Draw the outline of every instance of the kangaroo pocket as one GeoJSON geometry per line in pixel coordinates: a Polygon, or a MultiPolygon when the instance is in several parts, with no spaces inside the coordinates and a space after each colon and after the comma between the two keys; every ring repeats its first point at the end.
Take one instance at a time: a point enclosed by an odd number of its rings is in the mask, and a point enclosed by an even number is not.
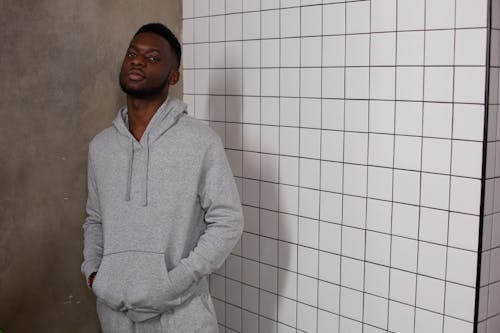
{"type": "Polygon", "coordinates": [[[129,309],[147,312],[163,312],[174,306],[180,304],[180,298],[177,291],[173,287],[170,281],[166,268],[164,254],[141,252],[122,252],[104,256],[94,282],[93,286],[93,290],[97,297],[116,310],[124,310],[129,309]]]}

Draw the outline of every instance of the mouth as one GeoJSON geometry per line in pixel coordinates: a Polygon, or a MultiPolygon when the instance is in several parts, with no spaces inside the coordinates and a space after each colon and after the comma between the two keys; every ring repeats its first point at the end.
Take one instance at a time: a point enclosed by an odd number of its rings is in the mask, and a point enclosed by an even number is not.
{"type": "Polygon", "coordinates": [[[128,71],[127,76],[131,81],[140,81],[144,79],[145,77],[144,73],[142,71],[135,69],[131,69],[133,70],[128,71]]]}

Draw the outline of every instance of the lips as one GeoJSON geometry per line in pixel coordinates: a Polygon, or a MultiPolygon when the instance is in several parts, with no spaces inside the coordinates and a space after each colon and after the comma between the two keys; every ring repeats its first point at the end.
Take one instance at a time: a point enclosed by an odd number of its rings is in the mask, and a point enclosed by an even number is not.
{"type": "Polygon", "coordinates": [[[145,77],[144,73],[142,71],[135,69],[131,69],[133,70],[128,71],[127,75],[130,80],[135,81],[139,81],[144,79],[145,77]]]}

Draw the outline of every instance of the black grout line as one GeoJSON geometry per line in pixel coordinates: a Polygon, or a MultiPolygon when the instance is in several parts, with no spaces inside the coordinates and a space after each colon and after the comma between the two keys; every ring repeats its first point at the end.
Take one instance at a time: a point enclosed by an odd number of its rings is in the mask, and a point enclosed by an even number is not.
{"type": "MultiPolygon", "coordinates": [[[[346,91],[346,68],[347,60],[346,62],[347,54],[347,38],[344,38],[344,52],[343,85],[343,124],[342,128],[345,129],[346,121],[346,109],[345,105],[346,91]]],[[[342,254],[343,231],[344,215],[344,194],[345,183],[344,178],[345,166],[346,165],[342,164],[342,171],[341,186],[342,190],[341,199],[341,213],[340,240],[340,254],[342,254]]],[[[341,330],[341,319],[340,314],[342,311],[342,268],[342,258],[339,258],[339,291],[338,308],[339,312],[338,329],[339,333],[341,330]]],[[[344,4],[344,34],[348,33],[347,32],[347,4],[344,4]]],[[[342,160],[345,160],[345,140],[346,134],[344,131],[342,134],[342,160]]]]}
{"type": "MultiPolygon", "coordinates": [[[[263,97],[285,99],[309,99],[326,100],[349,101],[383,102],[410,103],[420,104],[421,102],[433,104],[451,104],[454,102],[452,101],[418,100],[392,99],[378,99],[356,98],[350,98],[328,97],[323,97],[322,99],[318,97],[302,97],[298,96],[276,95],[260,95],[228,94],[206,94],[200,93],[188,92],[184,94],[189,96],[193,95],[201,95],[233,97],[255,97],[263,97]]],[[[459,105],[463,105],[478,106],[484,107],[484,104],[480,103],[472,102],[456,102],[455,104],[459,105]]],[[[239,67],[231,69],[233,70],[244,69],[239,67]]],[[[362,67],[368,68],[368,66],[364,66],[362,67]]],[[[338,69],[342,69],[342,67],[338,67],[338,69]]],[[[293,69],[299,69],[298,67],[293,69]]]]}
{"type": "MultiPolygon", "coordinates": [[[[453,159],[453,145],[451,145],[450,150],[450,164],[449,168],[450,178],[448,192],[448,209],[451,208],[451,195],[452,191],[451,184],[451,175],[453,167],[452,163],[453,159]]],[[[445,327],[445,323],[444,316],[447,312],[446,303],[447,288],[448,284],[446,282],[444,286],[443,305],[443,319],[442,328],[444,333],[445,327]]],[[[455,66],[456,60],[456,29],[453,32],[453,63],[455,66]]],[[[452,97],[455,101],[455,89],[456,69],[454,69],[452,79],[452,97]]],[[[447,248],[446,252],[445,263],[445,270],[444,268],[445,275],[445,279],[448,275],[448,254],[449,252],[447,248]]],[[[446,241],[446,246],[448,246],[449,238],[449,234],[450,214],[448,214],[446,241]]],[[[456,22],[457,10],[456,12],[457,4],[457,0],[454,0],[454,27],[456,27],[456,22]]],[[[452,120],[453,118],[454,107],[452,104],[452,120]]],[[[453,125],[452,127],[452,136],[453,134],[453,125]]]]}
{"type": "MultiPolygon", "coordinates": [[[[366,266],[367,236],[368,234],[367,229],[368,215],[369,214],[365,213],[364,224],[364,246],[363,253],[364,251],[363,266],[363,286],[362,303],[361,314],[362,322],[366,321],[365,311],[366,285],[366,266]]],[[[371,69],[372,58],[372,37],[371,39],[372,31],[372,3],[370,0],[369,6],[369,10],[370,14],[369,21],[370,30],[368,42],[369,46],[368,57],[368,62],[371,69]]],[[[366,164],[368,165],[370,161],[370,136],[367,132],[367,134],[366,164]]],[[[372,78],[370,69],[368,72],[368,98],[371,99],[372,89],[371,80],[372,78]]],[[[366,167],[366,180],[365,189],[367,196],[369,192],[368,180],[369,178],[369,169],[370,168],[366,167]]],[[[370,103],[367,103],[367,131],[369,133],[370,115],[370,103]]],[[[368,199],[365,199],[365,212],[369,211],[368,210],[368,199]]],[[[362,332],[364,332],[364,325],[362,328],[362,332]]]]}
{"type": "MultiPolygon", "coordinates": [[[[482,165],[480,212],[477,258],[475,295],[474,324],[473,333],[479,332],[479,318],[481,314],[479,313],[481,304],[480,293],[482,288],[481,284],[482,262],[482,257],[485,252],[483,242],[484,236],[486,211],[485,210],[487,180],[487,169],[488,135],[490,111],[490,85],[492,42],[492,28],[493,10],[492,0],[488,0],[487,7],[487,28],[485,71],[485,93],[484,100],[485,106],[484,115],[482,165]]],[[[489,313],[489,302],[490,294],[489,285],[492,284],[488,275],[488,291],[486,297],[486,311],[484,323],[488,321],[487,317],[489,313]]],[[[489,262],[489,273],[491,270],[491,256],[489,262]]],[[[496,157],[493,162],[496,170],[496,157]]],[[[498,123],[498,112],[495,119],[498,123]]],[[[495,133],[496,140],[498,138],[498,133],[495,133]]],[[[495,191],[493,191],[493,200],[495,196],[495,191]]],[[[498,130],[497,125],[494,130],[498,130]]],[[[493,175],[496,175],[494,170],[493,175]]],[[[494,153],[496,155],[496,149],[494,153]]]]}
{"type": "MultiPolygon", "coordinates": [[[[300,172],[300,157],[298,160],[298,184],[299,186],[297,190],[297,213],[300,214],[300,185],[301,181],[300,172]]],[[[299,326],[298,325],[299,309],[297,300],[295,304],[295,327],[299,326]]],[[[296,247],[296,260],[297,274],[298,274],[300,262],[299,259],[299,244],[296,247]]],[[[300,6],[299,11],[299,24],[298,22],[299,30],[299,36],[301,35],[302,29],[301,23],[302,21],[302,9],[300,6]]],[[[298,155],[301,156],[301,132],[299,128],[298,137],[298,155]]],[[[298,84],[298,96],[301,96],[301,71],[299,68],[298,73],[299,77],[298,84]]],[[[300,53],[302,41],[303,40],[299,39],[299,64],[301,64],[302,58],[301,51],[300,53]]],[[[299,293],[299,280],[297,275],[296,292],[296,296],[298,300],[299,293]]],[[[297,243],[300,236],[299,219],[297,219],[297,243]]],[[[299,125],[301,120],[301,106],[299,102],[299,125]]],[[[281,81],[280,83],[280,91],[281,89],[281,81]]],[[[280,12],[280,18],[282,13],[280,12]]],[[[281,39],[280,44],[281,46],[281,39]]]]}
{"type": "MultiPolygon", "coordinates": [[[[415,289],[414,298],[415,306],[417,305],[418,295],[419,276],[423,276],[419,271],[420,247],[420,235],[421,213],[422,209],[420,208],[418,211],[417,248],[416,266],[415,283],[415,289]]],[[[426,103],[422,102],[421,107],[422,118],[421,123],[421,134],[422,136],[420,140],[420,165],[419,169],[422,170],[424,153],[424,140],[423,136],[425,123],[425,104],[426,103]]],[[[428,32],[424,31],[423,48],[422,53],[423,65],[426,66],[426,41],[427,33],[428,32]]],[[[419,189],[419,207],[422,207],[422,183],[423,175],[420,170],[419,189]]],[[[426,74],[425,67],[423,67],[422,76],[422,99],[425,99],[425,84],[426,74]]],[[[426,26],[427,20],[426,15],[427,5],[427,1],[424,1],[424,27],[426,26]]],[[[414,311],[413,320],[414,320],[413,327],[414,331],[416,330],[417,320],[417,311],[414,311]]],[[[450,166],[451,164],[451,157],[450,159],[450,166]]],[[[448,202],[448,209],[450,208],[448,202]]]]}

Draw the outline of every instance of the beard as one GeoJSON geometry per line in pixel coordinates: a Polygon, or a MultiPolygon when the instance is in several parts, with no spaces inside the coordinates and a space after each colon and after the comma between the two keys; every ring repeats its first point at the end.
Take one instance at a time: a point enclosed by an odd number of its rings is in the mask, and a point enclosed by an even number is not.
{"type": "Polygon", "coordinates": [[[144,98],[156,96],[162,93],[167,85],[169,80],[169,75],[167,75],[165,79],[159,84],[155,86],[144,87],[140,88],[134,88],[127,85],[124,81],[120,75],[119,79],[119,83],[122,90],[125,93],[129,96],[137,98],[144,98]]]}

